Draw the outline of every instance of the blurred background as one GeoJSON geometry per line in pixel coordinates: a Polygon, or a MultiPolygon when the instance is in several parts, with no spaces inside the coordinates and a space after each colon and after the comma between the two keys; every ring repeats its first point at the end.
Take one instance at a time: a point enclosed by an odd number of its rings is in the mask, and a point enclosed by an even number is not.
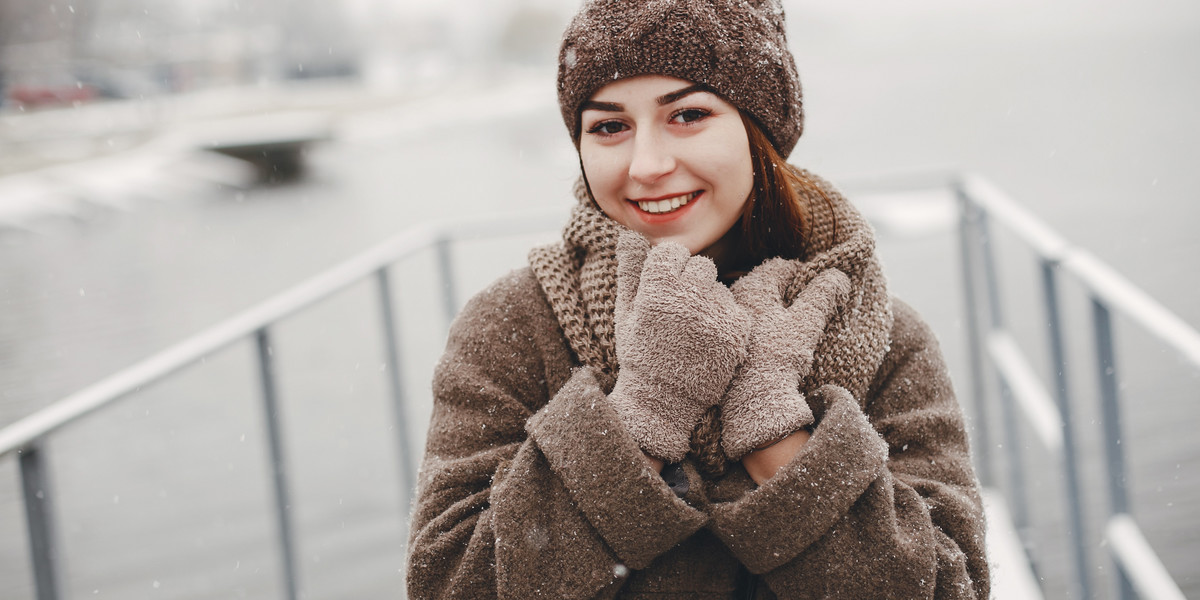
{"type": "MultiPolygon", "coordinates": [[[[435,219],[569,209],[578,161],[558,114],[554,80],[559,35],[579,3],[573,0],[359,1],[0,0],[0,428],[276,294],[409,227],[435,219]]],[[[986,176],[1072,242],[1091,250],[1194,327],[1200,322],[1197,224],[1200,218],[1200,4],[1186,0],[827,2],[785,0],[789,40],[804,86],[806,130],[790,160],[843,185],[852,199],[900,174],[969,170],[986,176]]],[[[234,346],[55,435],[49,447],[69,597],[169,598],[278,597],[281,590],[253,349],[250,343],[234,346]]],[[[301,590],[304,598],[401,596],[406,523],[373,289],[368,281],[278,325],[275,342],[286,450],[291,464],[301,590]]],[[[1135,515],[1184,593],[1200,597],[1200,504],[1197,373],[1131,330],[1121,359],[1135,515]]],[[[892,291],[916,306],[936,328],[961,393],[968,389],[954,208],[944,195],[864,194],[862,208],[875,220],[892,291]]],[[[408,447],[421,449],[429,410],[429,378],[444,335],[433,253],[422,253],[393,268],[408,404],[408,447]]],[[[34,598],[16,460],[0,457],[0,597],[34,598]]],[[[1046,597],[1076,597],[1064,551],[1060,483],[1052,470],[1030,476],[1045,495],[1032,537],[1046,597]]],[[[1015,240],[997,239],[1016,327],[1033,355],[1045,344],[1031,257],[1015,240]]],[[[553,232],[456,247],[459,296],[467,296],[523,261],[529,246],[556,236],[553,232]]],[[[1079,419],[1084,453],[1099,453],[1092,384],[1081,381],[1079,419]]],[[[1089,537],[1097,598],[1113,577],[1101,539],[1089,537]]],[[[1066,317],[1084,336],[1072,349],[1087,363],[1086,305],[1076,297],[1066,317]]],[[[1107,508],[1098,498],[1087,511],[1098,523],[1107,508]]],[[[1030,445],[1029,461],[1054,463],[1030,445]]],[[[1094,466],[1084,484],[1104,485],[1094,466]]]]}

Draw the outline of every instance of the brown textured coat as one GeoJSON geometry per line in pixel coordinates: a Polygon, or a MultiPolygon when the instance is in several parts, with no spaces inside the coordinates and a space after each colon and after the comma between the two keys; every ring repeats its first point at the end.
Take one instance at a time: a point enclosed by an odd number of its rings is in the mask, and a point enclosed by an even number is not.
{"type": "Polygon", "coordinates": [[[988,588],[983,519],[961,414],[934,337],[913,310],[895,301],[890,347],[865,397],[857,400],[841,387],[828,384],[808,396],[818,420],[811,441],[772,480],[757,488],[738,463],[714,481],[703,480],[689,458],[682,467],[688,478],[687,492],[678,498],[658,474],[651,472],[605,398],[612,381],[592,368],[579,367],[535,277],[526,268],[508,275],[474,298],[456,321],[434,381],[435,402],[412,527],[408,577],[410,598],[729,598],[737,586],[742,566],[761,576],[760,598],[987,598],[988,588]]]}

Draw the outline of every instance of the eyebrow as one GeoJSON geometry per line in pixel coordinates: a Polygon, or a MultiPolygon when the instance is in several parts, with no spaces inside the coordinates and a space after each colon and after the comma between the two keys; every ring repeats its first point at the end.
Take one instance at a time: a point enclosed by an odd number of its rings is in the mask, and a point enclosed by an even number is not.
{"type": "MultiPolygon", "coordinates": [[[[663,106],[677,101],[687,96],[697,92],[706,92],[710,91],[708,87],[702,84],[694,84],[676,91],[665,94],[655,99],[658,105],[663,106]]],[[[621,112],[625,110],[624,106],[619,103],[588,100],[581,105],[581,112],[589,110],[595,110],[607,112],[621,112]]]]}
{"type": "Polygon", "coordinates": [[[657,102],[660,106],[669,104],[677,101],[693,93],[700,92],[709,91],[708,87],[702,84],[695,84],[664,95],[658,98],[657,102]]]}

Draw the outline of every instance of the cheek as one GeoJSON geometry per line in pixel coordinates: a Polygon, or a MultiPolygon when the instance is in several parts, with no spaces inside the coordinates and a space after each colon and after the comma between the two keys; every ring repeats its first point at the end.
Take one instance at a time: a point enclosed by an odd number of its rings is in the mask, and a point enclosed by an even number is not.
{"type": "Polygon", "coordinates": [[[719,121],[718,126],[707,132],[702,143],[694,143],[692,147],[693,159],[690,163],[704,172],[703,177],[716,187],[721,189],[724,202],[735,202],[742,205],[753,187],[753,172],[748,139],[740,119],[734,118],[727,118],[719,121]]]}
{"type": "Polygon", "coordinates": [[[594,194],[599,195],[603,192],[605,193],[613,187],[614,182],[621,180],[621,171],[619,162],[613,152],[602,148],[583,146],[580,150],[581,165],[594,194]]]}
{"type": "Polygon", "coordinates": [[[753,176],[752,165],[747,151],[746,156],[734,155],[727,153],[712,155],[706,164],[712,165],[709,171],[707,179],[720,190],[720,197],[727,210],[739,210],[745,203],[753,188],[753,176]]]}
{"type": "Polygon", "coordinates": [[[745,159],[738,168],[741,190],[741,195],[743,198],[743,204],[748,200],[753,191],[754,183],[754,179],[752,162],[747,152],[745,159]]]}
{"type": "Polygon", "coordinates": [[[619,159],[611,149],[580,147],[580,161],[592,195],[603,212],[623,225],[630,226],[623,211],[627,208],[621,194],[621,186],[625,173],[619,159]]]}
{"type": "Polygon", "coordinates": [[[743,150],[731,156],[728,177],[735,194],[739,198],[738,207],[739,211],[748,199],[753,190],[753,184],[754,180],[752,160],[750,155],[749,144],[743,132],[731,147],[739,148],[743,150]]]}

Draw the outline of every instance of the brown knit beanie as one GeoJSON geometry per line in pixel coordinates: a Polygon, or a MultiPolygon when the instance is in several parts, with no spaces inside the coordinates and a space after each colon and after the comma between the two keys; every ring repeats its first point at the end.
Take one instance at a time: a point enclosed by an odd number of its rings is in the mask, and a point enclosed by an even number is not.
{"type": "Polygon", "coordinates": [[[565,31],[559,57],[558,92],[561,112],[574,142],[578,147],[580,106],[600,88],[618,79],[649,74],[665,75],[703,84],[755,118],[782,157],[788,157],[803,129],[801,89],[794,61],[785,41],[783,10],[779,0],[586,0],[565,31]]]}

